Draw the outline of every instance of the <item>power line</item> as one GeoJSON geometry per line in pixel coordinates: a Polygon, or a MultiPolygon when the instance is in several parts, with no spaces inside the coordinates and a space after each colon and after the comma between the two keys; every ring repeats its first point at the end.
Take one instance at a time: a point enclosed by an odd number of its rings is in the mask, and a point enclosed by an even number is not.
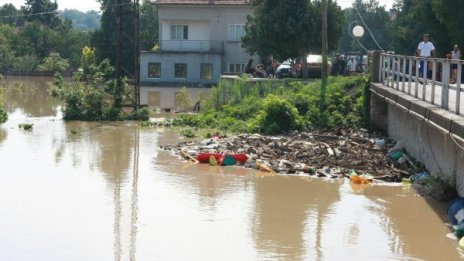
{"type": "Polygon", "coordinates": [[[383,53],[384,51],[384,50],[379,44],[375,38],[371,31],[365,22],[361,14],[360,13],[358,8],[357,5],[353,5],[357,13],[361,20],[361,21],[368,31],[372,38],[376,44],[380,49],[383,53]]]}

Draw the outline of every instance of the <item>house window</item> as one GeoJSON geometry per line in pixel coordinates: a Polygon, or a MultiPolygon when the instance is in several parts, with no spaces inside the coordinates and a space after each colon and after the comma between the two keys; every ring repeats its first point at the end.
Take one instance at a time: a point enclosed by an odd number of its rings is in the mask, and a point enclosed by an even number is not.
{"type": "Polygon", "coordinates": [[[229,73],[242,73],[244,70],[245,64],[229,64],[229,73]]]}
{"type": "Polygon", "coordinates": [[[171,25],[171,40],[187,40],[188,38],[188,26],[186,25],[171,25]]]}
{"type": "Polygon", "coordinates": [[[245,34],[245,25],[241,24],[230,24],[229,27],[229,41],[241,41],[241,39],[245,34]]]}
{"type": "Polygon", "coordinates": [[[175,78],[187,78],[187,64],[183,63],[176,63],[175,66],[175,78]]]}
{"type": "Polygon", "coordinates": [[[212,80],[213,76],[213,65],[209,63],[202,63],[201,66],[200,78],[204,80],[212,80]]]}
{"type": "Polygon", "coordinates": [[[159,63],[149,63],[148,66],[148,78],[161,78],[161,64],[159,63]]]}

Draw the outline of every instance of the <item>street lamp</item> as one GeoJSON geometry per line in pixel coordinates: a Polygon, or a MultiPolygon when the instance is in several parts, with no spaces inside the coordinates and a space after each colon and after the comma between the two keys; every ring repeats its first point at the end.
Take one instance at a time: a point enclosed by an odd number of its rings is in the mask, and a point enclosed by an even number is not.
{"type": "Polygon", "coordinates": [[[352,32],[353,36],[357,38],[359,38],[363,36],[364,34],[364,28],[362,26],[358,25],[357,24],[354,28],[353,26],[352,32]]]}

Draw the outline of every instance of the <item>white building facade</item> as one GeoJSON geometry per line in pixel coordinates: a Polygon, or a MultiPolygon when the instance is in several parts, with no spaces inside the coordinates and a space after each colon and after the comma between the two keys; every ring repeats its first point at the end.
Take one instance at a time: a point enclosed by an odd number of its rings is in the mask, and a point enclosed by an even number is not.
{"type": "Polygon", "coordinates": [[[141,103],[147,105],[150,88],[175,87],[185,87],[208,88],[218,83],[222,74],[238,74],[242,73],[245,65],[250,58],[258,59],[250,56],[241,45],[241,39],[245,32],[246,16],[252,14],[252,9],[247,0],[158,0],[151,2],[158,7],[159,25],[159,51],[141,52],[140,59],[141,103]]]}

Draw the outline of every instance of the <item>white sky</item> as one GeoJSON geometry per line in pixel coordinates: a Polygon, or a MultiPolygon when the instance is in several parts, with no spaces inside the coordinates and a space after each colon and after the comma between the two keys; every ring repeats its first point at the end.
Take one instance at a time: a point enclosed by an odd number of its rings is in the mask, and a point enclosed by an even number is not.
{"type": "MultiPolygon", "coordinates": [[[[66,9],[75,9],[83,11],[94,10],[100,10],[100,4],[95,0],[55,0],[58,4],[58,8],[61,10],[66,9]]],[[[8,3],[12,3],[18,8],[22,5],[24,5],[25,0],[0,0],[0,5],[8,3]]],[[[351,7],[354,0],[336,0],[341,7],[344,8],[351,7]]],[[[394,0],[379,0],[380,5],[386,6],[387,10],[392,7],[394,0]]],[[[281,0],[284,1],[286,0],[281,0]]]]}
{"type": "MultiPolygon", "coordinates": [[[[95,0],[55,0],[58,4],[58,8],[59,10],[70,9],[76,9],[82,11],[96,10],[96,11],[100,10],[100,4],[95,0]]],[[[0,5],[2,5],[8,3],[12,3],[18,8],[23,5],[25,1],[23,0],[0,0],[0,5]]]]}

